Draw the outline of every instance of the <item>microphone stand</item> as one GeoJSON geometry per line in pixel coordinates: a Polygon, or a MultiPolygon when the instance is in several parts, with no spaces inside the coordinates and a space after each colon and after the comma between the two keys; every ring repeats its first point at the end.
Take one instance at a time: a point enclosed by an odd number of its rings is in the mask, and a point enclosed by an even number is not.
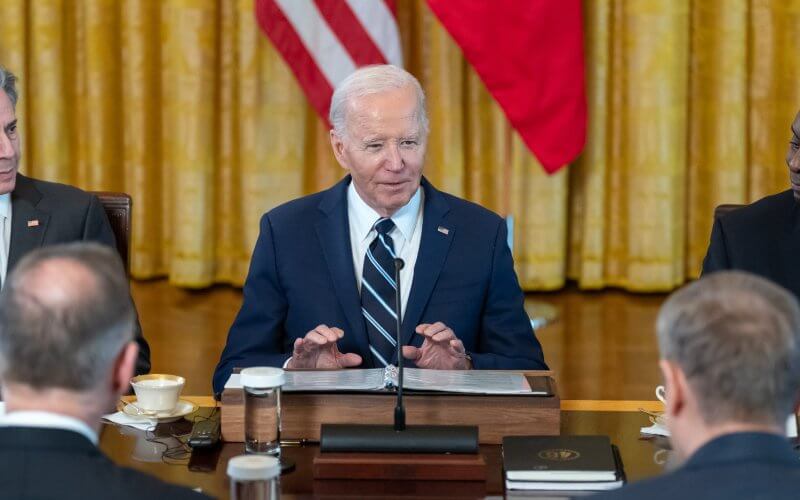
{"type": "Polygon", "coordinates": [[[403,379],[404,381],[402,346],[401,329],[401,300],[400,271],[404,266],[404,261],[399,258],[394,258],[395,272],[395,282],[396,286],[395,295],[396,327],[397,359],[398,372],[397,401],[394,417],[394,427],[395,431],[402,431],[406,429],[405,418],[405,411],[403,403],[403,379]]]}
{"type": "Polygon", "coordinates": [[[402,349],[400,271],[404,266],[403,259],[394,259],[396,291],[395,296],[397,358],[398,371],[397,400],[394,412],[394,425],[350,424],[321,424],[320,452],[424,453],[438,454],[443,453],[478,454],[478,426],[430,425],[418,425],[406,426],[403,399],[403,362],[402,349]]]}

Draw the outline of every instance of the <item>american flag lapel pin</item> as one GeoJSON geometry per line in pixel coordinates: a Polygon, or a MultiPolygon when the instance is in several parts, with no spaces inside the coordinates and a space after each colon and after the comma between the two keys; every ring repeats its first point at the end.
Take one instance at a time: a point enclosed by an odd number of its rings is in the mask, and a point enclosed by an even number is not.
{"type": "Polygon", "coordinates": [[[450,230],[442,226],[438,226],[437,231],[445,235],[448,235],[450,230]]]}
{"type": "Polygon", "coordinates": [[[35,227],[39,226],[39,221],[38,219],[34,219],[32,220],[28,220],[27,223],[27,227],[35,227]]]}

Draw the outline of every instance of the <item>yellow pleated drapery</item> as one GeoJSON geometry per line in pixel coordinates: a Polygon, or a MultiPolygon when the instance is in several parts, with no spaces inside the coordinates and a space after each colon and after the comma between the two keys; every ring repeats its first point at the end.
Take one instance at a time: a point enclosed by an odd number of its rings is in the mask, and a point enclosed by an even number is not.
{"type": "MultiPolygon", "coordinates": [[[[548,177],[511,128],[455,44],[422,0],[399,0],[398,15],[406,67],[419,77],[427,91],[432,128],[425,175],[438,187],[513,218],[515,264],[524,289],[556,289],[572,278],[585,288],[617,286],[644,291],[669,289],[698,274],[708,240],[713,207],[721,203],[744,203],[789,187],[784,159],[791,120],[800,105],[800,67],[794,63],[800,33],[800,0],[584,0],[590,135],[583,156],[565,170],[548,177]]],[[[85,189],[126,191],[135,199],[131,271],[139,279],[166,275],[176,285],[198,287],[220,282],[242,284],[263,213],[281,202],[331,186],[344,173],[331,157],[326,128],[307,103],[291,72],[255,24],[252,0],[3,0],[0,5],[0,62],[20,76],[21,99],[17,111],[22,127],[24,172],[40,178],[74,184],[85,189]]]]}

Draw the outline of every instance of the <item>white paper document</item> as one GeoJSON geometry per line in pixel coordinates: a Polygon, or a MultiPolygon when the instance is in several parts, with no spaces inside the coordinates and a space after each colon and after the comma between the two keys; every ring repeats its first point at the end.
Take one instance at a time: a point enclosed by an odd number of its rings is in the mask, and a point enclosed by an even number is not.
{"type": "MultiPolygon", "coordinates": [[[[522,374],[510,372],[485,370],[436,370],[412,368],[405,368],[404,373],[404,389],[412,391],[427,391],[461,393],[507,395],[515,394],[528,395],[548,395],[546,391],[532,390],[528,380],[522,374]]],[[[383,369],[379,368],[371,369],[316,370],[286,371],[286,382],[282,389],[286,392],[314,392],[377,391],[394,390],[398,384],[398,369],[391,365],[383,369]]],[[[224,388],[242,388],[238,374],[232,374],[224,388]]]]}
{"type": "Polygon", "coordinates": [[[599,482],[553,482],[513,481],[505,479],[506,490],[527,490],[550,491],[605,491],[621,488],[624,484],[623,480],[599,482]]]}

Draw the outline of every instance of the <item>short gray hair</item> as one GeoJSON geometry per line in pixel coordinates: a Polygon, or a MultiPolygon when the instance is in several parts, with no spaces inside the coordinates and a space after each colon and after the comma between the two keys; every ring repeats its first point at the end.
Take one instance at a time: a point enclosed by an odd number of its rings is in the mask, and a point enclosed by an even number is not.
{"type": "Polygon", "coordinates": [[[699,402],[701,413],[707,424],[733,422],[781,424],[794,408],[800,387],[800,307],[794,295],[777,285],[761,277],[740,271],[723,271],[712,274],[686,286],[672,295],[662,307],[657,319],[657,333],[662,358],[676,363],[683,371],[699,402]]]}
{"type": "Polygon", "coordinates": [[[15,109],[18,97],[18,95],[16,88],[16,76],[0,64],[0,89],[6,93],[15,109]]]}
{"type": "Polygon", "coordinates": [[[417,95],[417,117],[423,137],[427,136],[429,129],[429,123],[426,106],[426,99],[425,94],[418,80],[408,71],[393,65],[371,65],[360,68],[346,77],[336,88],[332,96],[329,114],[329,119],[334,131],[340,138],[346,134],[347,105],[352,99],[412,85],[417,95]]]}
{"type": "Polygon", "coordinates": [[[85,391],[107,382],[108,373],[125,344],[133,339],[135,317],[127,279],[119,255],[109,248],[96,243],[81,242],[41,248],[28,254],[10,274],[0,295],[0,378],[5,381],[20,383],[37,389],[58,388],[76,391],[85,391]]]}

